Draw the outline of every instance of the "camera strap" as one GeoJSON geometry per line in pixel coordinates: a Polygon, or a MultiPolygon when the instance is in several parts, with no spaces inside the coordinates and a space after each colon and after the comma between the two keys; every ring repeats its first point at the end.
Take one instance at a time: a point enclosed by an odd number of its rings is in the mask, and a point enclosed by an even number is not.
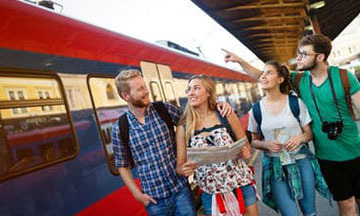
{"type": "MultiPolygon", "coordinates": [[[[332,94],[334,102],[336,106],[336,109],[338,113],[338,115],[341,121],[342,121],[342,117],[338,107],[338,104],[336,96],[335,91],[333,84],[332,78],[330,73],[330,69],[328,69],[328,76],[330,84],[332,94]]],[[[323,124],[323,120],[320,114],[320,113],[315,97],[313,90],[313,83],[311,73],[310,75],[310,87],[311,95],[315,105],[317,111],[321,121],[323,124]]]]}
{"type": "Polygon", "coordinates": [[[328,69],[328,76],[330,83],[331,88],[334,102],[335,102],[336,107],[338,114],[339,117],[342,122],[342,117],[338,106],[338,102],[337,100],[335,91],[332,78],[330,73],[330,69],[328,69]]]}

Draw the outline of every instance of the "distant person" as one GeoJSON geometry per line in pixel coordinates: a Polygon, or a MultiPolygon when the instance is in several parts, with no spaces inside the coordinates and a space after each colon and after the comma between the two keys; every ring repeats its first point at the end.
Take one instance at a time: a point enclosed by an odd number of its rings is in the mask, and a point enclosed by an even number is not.
{"type": "Polygon", "coordinates": [[[242,159],[246,159],[250,157],[250,146],[248,141],[239,153],[239,158],[219,163],[198,166],[197,164],[191,161],[187,161],[187,148],[193,148],[217,146],[226,146],[246,136],[241,126],[237,115],[234,113],[225,118],[221,117],[219,113],[215,108],[216,95],[215,88],[215,84],[207,75],[194,75],[189,80],[187,93],[188,95],[188,103],[178,125],[176,134],[177,148],[177,172],[183,176],[191,176],[194,172],[194,179],[196,184],[201,188],[202,192],[201,197],[206,215],[219,215],[221,211],[227,211],[225,215],[240,215],[240,212],[246,212],[246,215],[254,216],[258,215],[256,191],[253,184],[254,176],[251,170],[242,159]],[[221,210],[221,202],[225,202],[224,206],[230,206],[238,208],[228,208],[221,210]],[[231,132],[236,136],[232,138],[231,132]],[[215,199],[217,204],[213,206],[215,199]],[[217,198],[223,197],[221,201],[217,198]]]}
{"type": "Polygon", "coordinates": [[[248,129],[252,134],[252,145],[256,148],[264,151],[262,166],[262,190],[263,202],[275,210],[279,211],[282,216],[298,216],[297,200],[303,215],[316,215],[315,189],[317,189],[322,196],[331,200],[331,194],[320,171],[319,164],[315,157],[310,151],[306,143],[310,141],[313,137],[310,126],[311,118],[305,105],[302,100],[295,96],[289,94],[291,89],[290,84],[290,75],[287,68],[274,61],[268,61],[265,65],[264,70],[259,79],[260,86],[265,93],[265,97],[255,104],[250,112],[248,129]]]}
{"type": "MultiPolygon", "coordinates": [[[[357,110],[360,111],[360,87],[359,83],[352,73],[345,71],[339,73],[339,68],[334,66],[329,66],[327,60],[332,48],[330,39],[322,35],[309,35],[302,38],[298,44],[297,59],[297,70],[304,71],[301,78],[300,73],[291,72],[292,82],[298,89],[298,93],[306,105],[313,120],[311,127],[314,134],[314,138],[315,152],[320,164],[321,170],[332,194],[338,205],[339,209],[340,215],[356,215],[355,202],[360,206],[360,137],[357,125],[353,119],[346,98],[345,91],[345,87],[341,82],[347,83],[349,87],[349,95],[357,110]]],[[[225,61],[238,62],[247,73],[254,78],[258,80],[262,72],[249,64],[241,58],[230,52],[226,51],[225,61]]]]}
{"type": "MultiPolygon", "coordinates": [[[[196,215],[189,185],[186,178],[176,174],[176,161],[174,149],[175,138],[167,124],[157,110],[154,103],[150,103],[149,92],[144,79],[139,71],[135,70],[126,70],[120,72],[115,79],[115,83],[120,97],[127,102],[129,108],[124,117],[128,122],[128,139],[127,146],[123,141],[119,127],[119,120],[114,124],[112,130],[112,135],[115,163],[124,182],[131,192],[135,199],[143,204],[149,216],[161,216],[182,215],[191,216],[196,215]],[[135,183],[131,170],[131,160],[126,150],[129,149],[141,183],[141,189],[139,189],[135,183]]],[[[160,103],[170,117],[173,125],[177,125],[181,113],[179,108],[168,103],[160,103]]],[[[222,109],[222,114],[230,113],[234,111],[226,104],[222,109]]]]}

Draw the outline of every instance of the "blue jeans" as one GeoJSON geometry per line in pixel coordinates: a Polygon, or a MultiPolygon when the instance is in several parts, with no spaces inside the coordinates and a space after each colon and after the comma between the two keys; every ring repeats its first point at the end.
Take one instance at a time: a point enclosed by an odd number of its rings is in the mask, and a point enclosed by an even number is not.
{"type": "Polygon", "coordinates": [[[194,206],[192,197],[191,192],[189,186],[186,186],[176,193],[171,194],[171,196],[166,198],[156,199],[157,204],[150,202],[145,208],[148,214],[148,216],[174,216],[172,215],[179,216],[196,216],[196,212],[194,206]]]}
{"type": "MultiPolygon", "coordinates": [[[[301,179],[303,191],[303,199],[299,200],[299,204],[301,208],[302,213],[306,216],[316,216],[315,197],[315,178],[313,170],[311,164],[310,160],[307,158],[303,158],[305,159],[295,160],[300,170],[301,175],[301,179]]],[[[297,207],[296,201],[292,198],[290,188],[287,180],[283,180],[279,182],[275,182],[272,178],[271,185],[272,194],[275,199],[275,201],[282,216],[295,216],[299,215],[297,207]]]]}
{"type": "MultiPolygon", "coordinates": [[[[257,200],[256,195],[256,193],[254,187],[250,184],[245,186],[240,187],[241,191],[242,191],[245,204],[246,207],[255,204],[257,200]]],[[[212,201],[212,195],[214,194],[205,193],[207,192],[202,192],[201,198],[204,209],[206,215],[211,215],[212,201]]],[[[234,190],[235,195],[237,196],[236,190],[234,190]]]]}

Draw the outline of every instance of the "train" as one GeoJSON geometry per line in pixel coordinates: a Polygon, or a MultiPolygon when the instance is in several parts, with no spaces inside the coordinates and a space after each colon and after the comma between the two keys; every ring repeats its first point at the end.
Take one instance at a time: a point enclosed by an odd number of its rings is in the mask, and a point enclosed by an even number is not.
{"type": "MultiPolygon", "coordinates": [[[[132,197],[115,168],[111,137],[111,126],[127,108],[127,104],[117,95],[114,78],[122,69],[136,69],[141,71],[149,87],[151,101],[165,101],[184,108],[187,101],[185,92],[188,77],[194,74],[207,74],[216,81],[218,101],[226,101],[233,106],[242,122],[246,124],[248,111],[253,103],[257,101],[261,94],[256,82],[249,77],[236,71],[207,62],[189,54],[146,42],[71,18],[41,7],[18,0],[1,0],[0,5],[0,188],[0,215],[10,216],[27,215],[146,215],[144,207],[132,197]]],[[[138,183],[136,170],[131,169],[138,183]]]]}

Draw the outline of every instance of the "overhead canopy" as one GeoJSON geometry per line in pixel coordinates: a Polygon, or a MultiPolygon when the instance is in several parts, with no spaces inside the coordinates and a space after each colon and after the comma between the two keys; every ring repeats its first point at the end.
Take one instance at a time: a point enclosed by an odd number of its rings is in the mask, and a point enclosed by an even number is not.
{"type": "Polygon", "coordinates": [[[333,39],[360,13],[360,0],[324,0],[325,6],[318,9],[313,8],[319,0],[219,0],[191,0],[204,11],[232,34],[258,56],[262,61],[275,60],[282,62],[286,62],[295,56],[298,40],[304,35],[312,32],[308,29],[311,25],[309,23],[315,19],[310,19],[310,13],[316,16],[321,33],[333,39]]]}

